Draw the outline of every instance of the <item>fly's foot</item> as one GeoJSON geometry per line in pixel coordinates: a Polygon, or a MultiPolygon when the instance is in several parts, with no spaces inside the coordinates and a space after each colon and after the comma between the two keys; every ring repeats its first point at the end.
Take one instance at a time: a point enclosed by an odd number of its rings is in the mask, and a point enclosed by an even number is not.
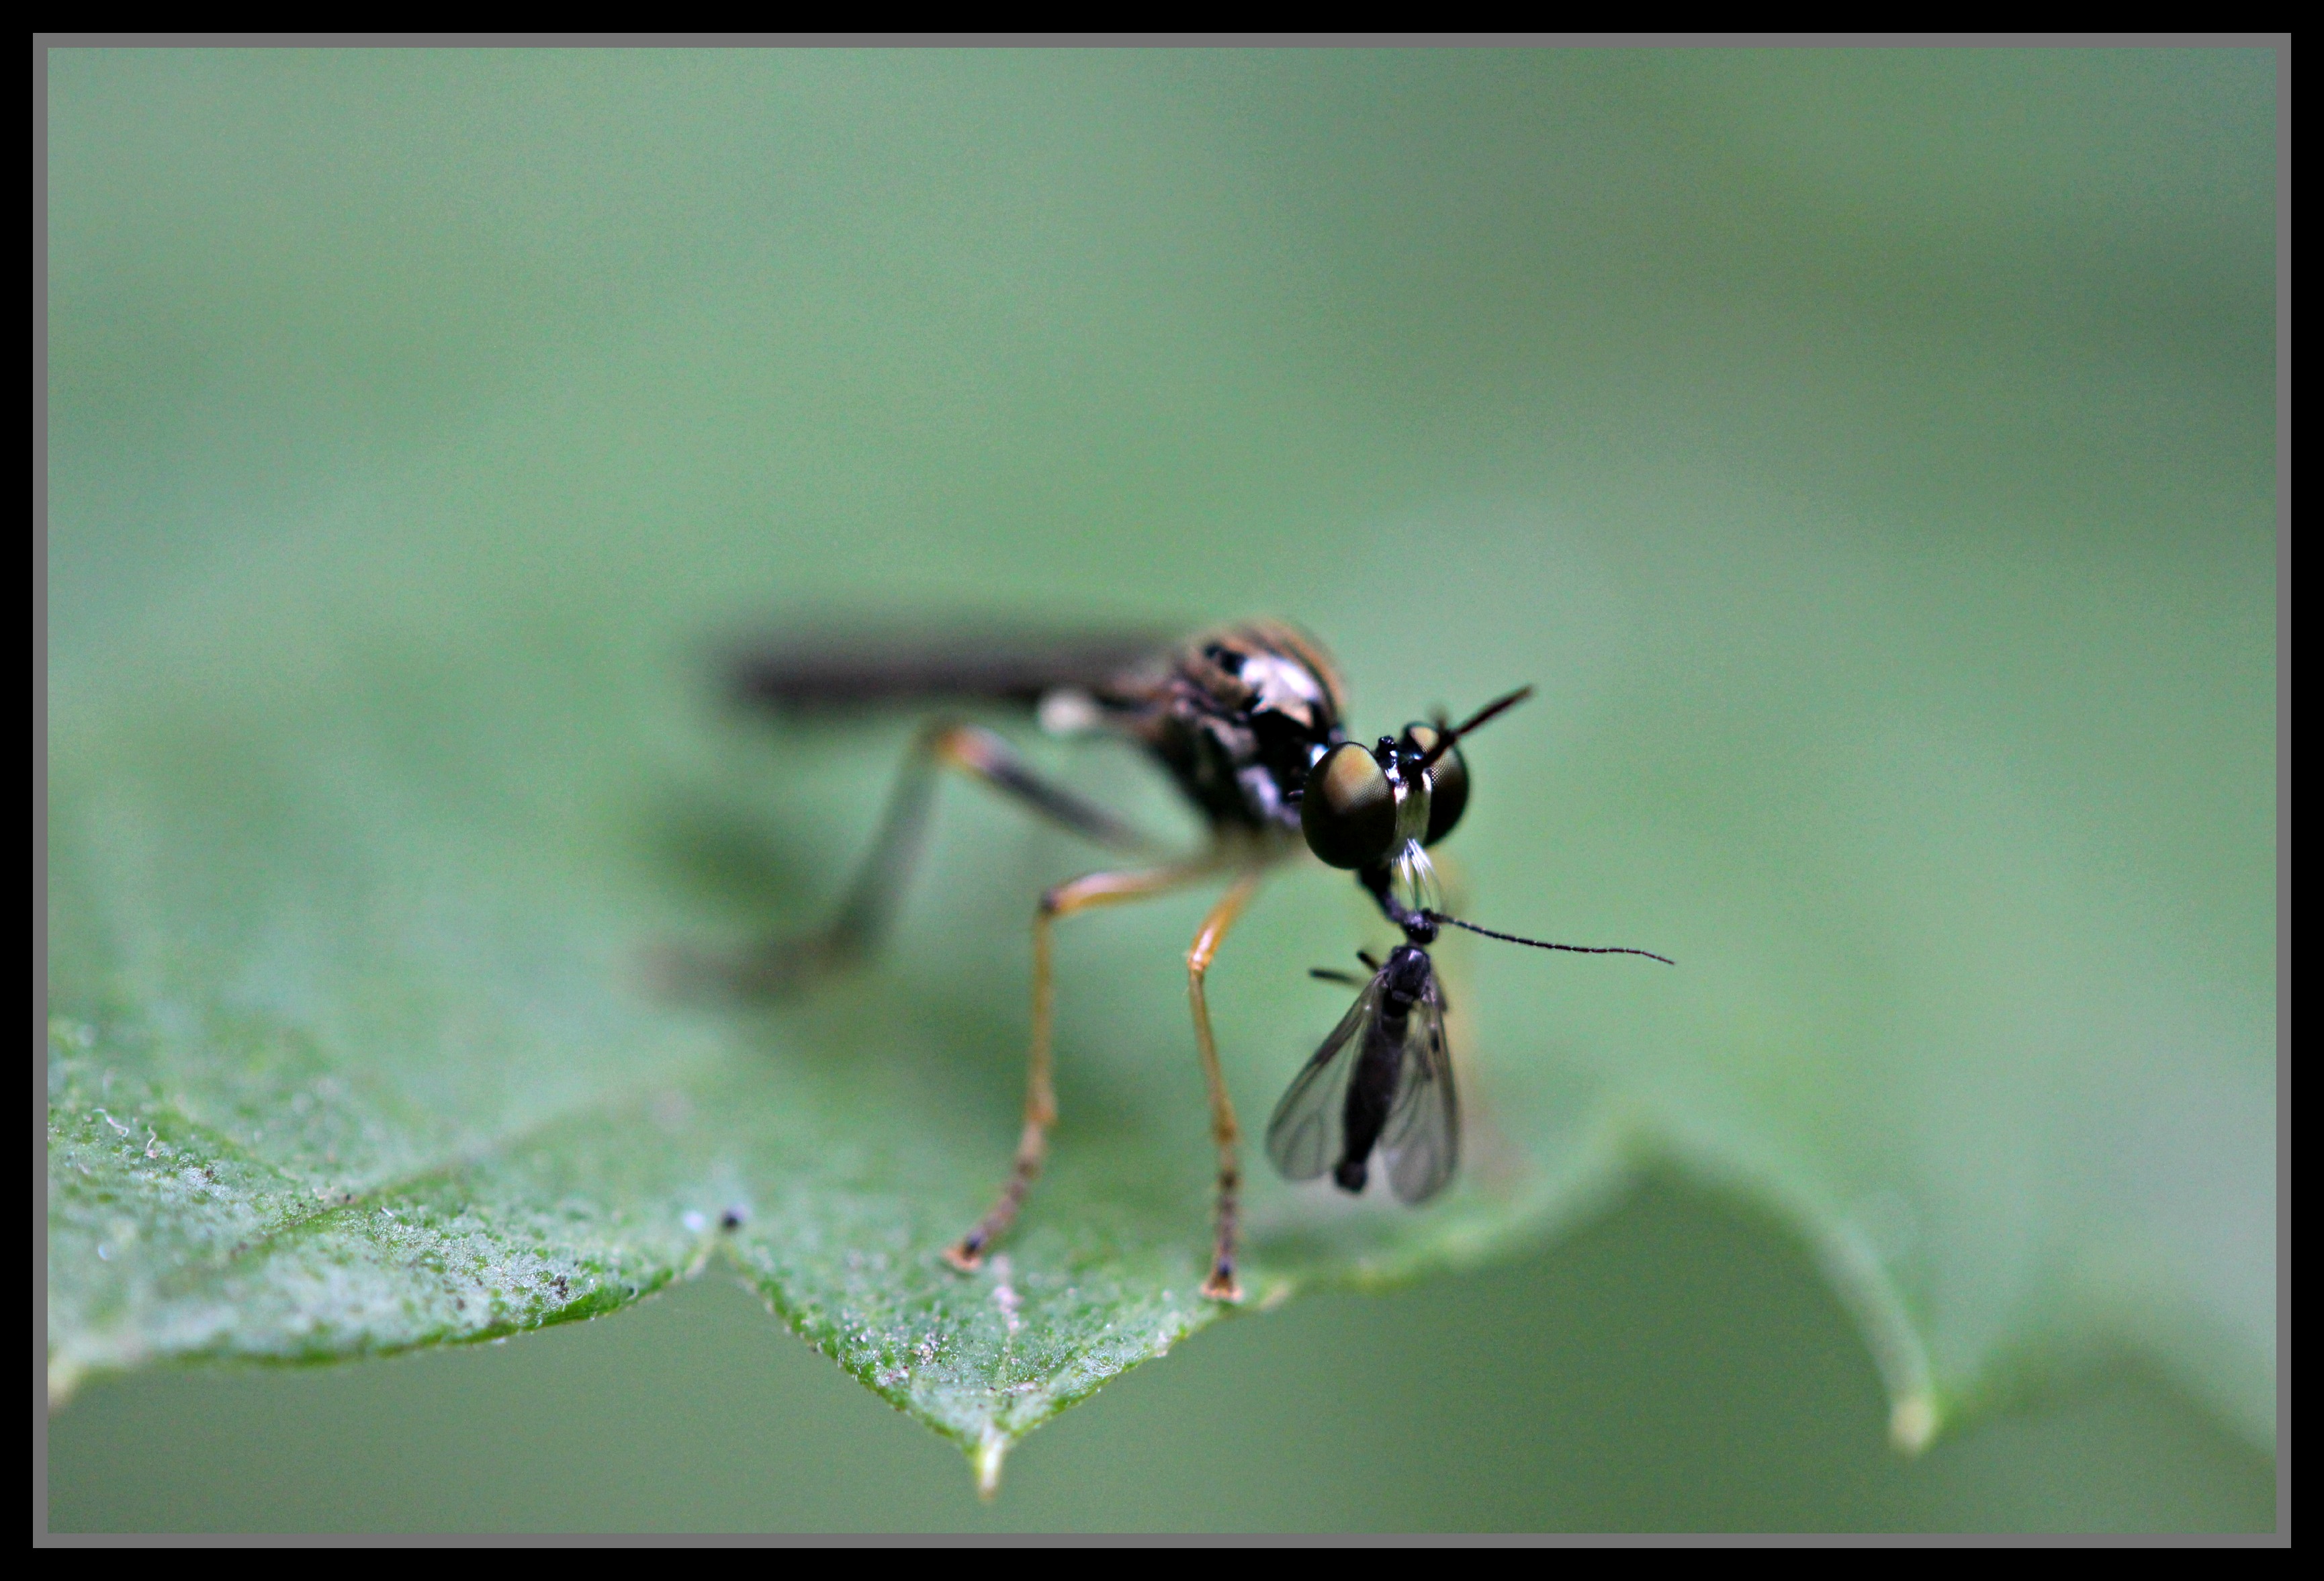
{"type": "Polygon", "coordinates": [[[1243,1292],[1231,1262],[1220,1261],[1201,1288],[1201,1293],[1206,1298],[1230,1304],[1238,1304],[1243,1300],[1243,1292]]]}
{"type": "Polygon", "coordinates": [[[964,1273],[976,1272],[982,1266],[984,1240],[982,1236],[972,1235],[960,1242],[946,1248],[943,1254],[944,1259],[954,1269],[964,1273]]]}

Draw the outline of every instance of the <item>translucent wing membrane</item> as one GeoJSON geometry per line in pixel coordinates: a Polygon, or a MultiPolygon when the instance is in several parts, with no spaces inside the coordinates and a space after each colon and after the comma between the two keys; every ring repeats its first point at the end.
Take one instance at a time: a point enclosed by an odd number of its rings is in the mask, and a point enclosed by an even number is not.
{"type": "Polygon", "coordinates": [[[1379,1146],[1396,1197],[1406,1204],[1418,1204],[1434,1196],[1448,1182],[1457,1167],[1459,1135],[1458,1108],[1443,1024],[1444,1005],[1433,976],[1407,1020],[1397,1089],[1379,1146]]]}
{"type": "Polygon", "coordinates": [[[1397,950],[1363,988],[1355,1003],[1296,1077],[1275,1111],[1268,1131],[1268,1154],[1284,1177],[1301,1181],[1329,1172],[1344,1190],[1361,1191],[1375,1147],[1397,1199],[1416,1205],[1439,1192],[1453,1174],[1458,1162],[1458,1112],[1445,1035],[1443,999],[1426,954],[1407,945],[1397,950]]]}
{"type": "Polygon", "coordinates": [[[1356,1001],[1296,1078],[1275,1109],[1267,1132],[1267,1153],[1280,1173],[1290,1181],[1306,1181],[1323,1174],[1338,1163],[1344,1146],[1345,1093],[1350,1075],[1358,1062],[1353,1055],[1365,1040],[1360,1035],[1378,1019],[1381,984],[1377,975],[1363,988],[1356,1001]]]}

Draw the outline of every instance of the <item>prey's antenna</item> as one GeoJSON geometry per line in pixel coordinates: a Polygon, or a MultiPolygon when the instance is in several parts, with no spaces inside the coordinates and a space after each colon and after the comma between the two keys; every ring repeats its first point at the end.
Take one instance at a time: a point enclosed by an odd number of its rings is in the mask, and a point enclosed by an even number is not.
{"type": "Polygon", "coordinates": [[[1625,947],[1587,947],[1538,941],[1489,930],[1432,910],[1424,910],[1420,915],[1435,924],[1451,925],[1493,939],[1546,950],[1586,953],[1624,953],[1641,956],[1675,966],[1674,961],[1652,951],[1625,947]]]}
{"type": "Polygon", "coordinates": [[[1501,712],[1530,697],[1536,688],[1528,685],[1493,701],[1458,726],[1440,731],[1437,740],[1416,767],[1424,770],[1430,768],[1449,750],[1460,738],[1475,731],[1501,712]]]}

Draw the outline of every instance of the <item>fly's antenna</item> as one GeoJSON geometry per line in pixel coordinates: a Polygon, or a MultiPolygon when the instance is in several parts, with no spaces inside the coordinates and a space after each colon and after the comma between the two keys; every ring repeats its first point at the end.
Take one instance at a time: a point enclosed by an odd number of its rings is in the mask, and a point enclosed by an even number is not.
{"type": "Polygon", "coordinates": [[[1460,725],[1440,731],[1436,740],[1416,766],[1422,770],[1429,768],[1450,749],[1460,738],[1474,731],[1500,713],[1530,697],[1536,688],[1528,685],[1493,701],[1460,725]]]}
{"type": "Polygon", "coordinates": [[[1670,958],[1645,950],[1624,947],[1587,947],[1538,941],[1489,930],[1429,909],[1420,914],[1434,923],[1451,925],[1493,939],[1545,950],[1585,953],[1624,953],[1641,956],[1674,966],[1676,962],[1670,958]]]}

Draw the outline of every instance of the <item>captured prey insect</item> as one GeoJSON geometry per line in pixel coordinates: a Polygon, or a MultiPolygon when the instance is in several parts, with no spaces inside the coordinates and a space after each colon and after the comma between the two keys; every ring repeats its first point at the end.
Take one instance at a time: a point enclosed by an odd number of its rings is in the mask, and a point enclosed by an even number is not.
{"type": "MultiPolygon", "coordinates": [[[[1206,1084],[1218,1168],[1213,1247],[1204,1295],[1238,1301],[1239,1128],[1220,1063],[1204,980],[1221,945],[1270,869],[1305,848],[1357,879],[1408,936],[1293,1089],[1341,1092],[1340,1108],[1277,1163],[1295,1175],[1311,1154],[1392,1134],[1391,1177],[1417,1169],[1406,1200],[1418,1200],[1449,1179],[1457,1154],[1457,1120],[1443,1052],[1442,1003],[1425,950],[1439,924],[1425,851],[1457,824],[1469,796],[1468,769],[1455,742],[1531,692],[1511,693],[1459,726],[1416,724],[1370,749],[1350,740],[1342,725],[1344,689],[1335,665],[1314,639],[1284,622],[1256,620],[1218,628],[1171,645],[1147,639],[1042,639],[1010,634],[886,642],[810,638],[742,653],[731,678],[744,700],[788,712],[905,703],[1007,703],[1030,708],[1054,734],[1108,734],[1138,743],[1167,774],[1207,824],[1205,847],[1194,854],[1088,874],[1046,889],[1034,911],[1032,1004],[1026,1097],[1014,1163],[991,1208],[945,1255],[956,1268],[973,1269],[1017,1218],[1043,1164],[1055,1119],[1053,928],[1058,918],[1223,878],[1228,887],[1199,926],[1185,957],[1195,1049],[1206,1084]],[[1425,1046],[1410,1058],[1356,1055],[1353,1079],[1333,1085],[1339,1049],[1408,1044],[1416,1025],[1425,1046]],[[1427,1071],[1442,1100],[1400,1099],[1406,1071],[1427,1071]],[[1378,1127],[1369,1107],[1386,1071],[1394,1080],[1378,1127]],[[1421,1147],[1412,1126],[1441,1125],[1442,1145],[1421,1147]]],[[[936,718],[918,731],[871,850],[832,923],[817,933],[777,939],[717,969],[718,979],[743,993],[781,993],[862,955],[884,934],[921,842],[938,769],[955,769],[1100,844],[1150,852],[1155,844],[1107,811],[1042,778],[994,731],[954,718],[936,718]]],[[[1333,1163],[1360,1181],[1363,1155],[1333,1163]]]]}
{"type": "MultiPolygon", "coordinates": [[[[1383,962],[1361,951],[1358,958],[1373,971],[1354,1004],[1295,1079],[1274,1111],[1267,1135],[1268,1156],[1286,1180],[1307,1181],[1330,1172],[1335,1185],[1352,1195],[1365,1190],[1375,1147],[1397,1200],[1415,1206],[1432,1198],[1450,1181],[1457,1166],[1460,1144],[1459,1107],[1444,1025],[1446,1001],[1425,946],[1443,924],[1537,948],[1590,953],[1632,953],[1669,963],[1669,958],[1637,949],[1564,945],[1496,933],[1431,910],[1405,910],[1401,921],[1406,938],[1383,962]]],[[[1322,980],[1358,983],[1347,973],[1315,968],[1310,974],[1322,980]]]]}
{"type": "MultiPolygon", "coordinates": [[[[1444,1030],[1445,1002],[1429,956],[1420,946],[1397,945],[1385,963],[1360,951],[1358,957],[1374,970],[1354,1004],[1294,1080],[1277,1107],[1266,1135],[1268,1156],[1286,1180],[1306,1181],[1330,1172],[1335,1184],[1349,1193],[1361,1193],[1369,1179],[1369,1160],[1377,1145],[1397,1200],[1416,1205],[1435,1195],[1451,1179],[1457,1165],[1460,1132],[1458,1104],[1444,1030]]],[[[1357,981],[1345,973],[1317,969],[1310,974],[1325,980],[1357,981]]]]}
{"type": "MultiPolygon", "coordinates": [[[[1457,727],[1415,724],[1368,749],[1352,741],[1333,746],[1319,758],[1302,793],[1303,830],[1313,852],[1331,866],[1351,869],[1389,921],[1406,935],[1384,962],[1358,952],[1373,973],[1354,1004],[1296,1078],[1274,1111],[1266,1138],[1269,1157],[1285,1178],[1305,1181],[1330,1172],[1336,1186],[1353,1194],[1365,1189],[1375,1147],[1387,1165],[1393,1194],[1406,1204],[1421,1204],[1442,1190],[1457,1168],[1460,1135],[1459,1108],[1444,1027],[1445,1000],[1428,951],[1444,924],[1540,949],[1596,954],[1636,954],[1669,963],[1668,958],[1644,950],[1556,944],[1486,930],[1432,908],[1434,880],[1425,850],[1450,831],[1465,808],[1470,782],[1455,742],[1531,694],[1528,686],[1498,699],[1457,727]]],[[[1319,970],[1311,974],[1326,980],[1356,981],[1343,973],[1319,970]]]]}

